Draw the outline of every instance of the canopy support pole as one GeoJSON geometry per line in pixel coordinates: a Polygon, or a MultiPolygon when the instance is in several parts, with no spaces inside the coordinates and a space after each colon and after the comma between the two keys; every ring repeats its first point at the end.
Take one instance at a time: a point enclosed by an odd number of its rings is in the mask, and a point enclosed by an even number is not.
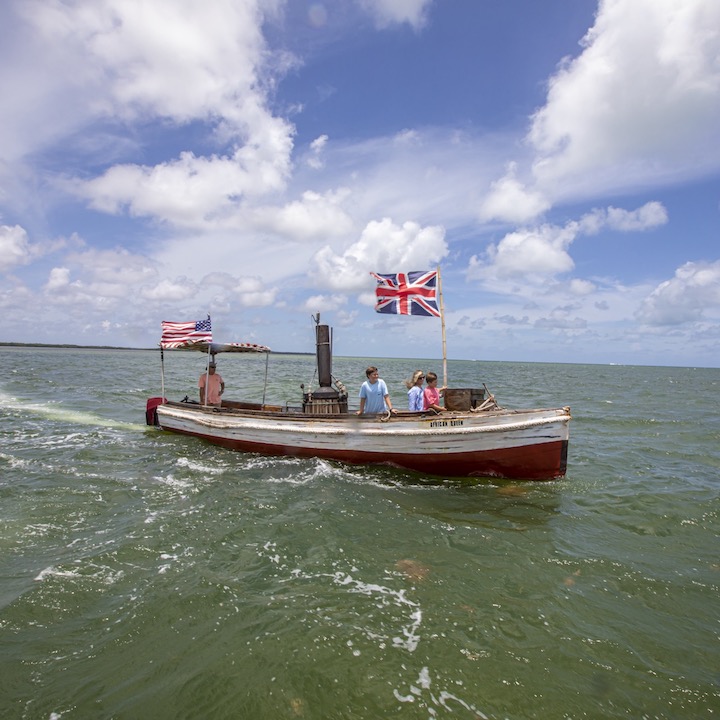
{"type": "Polygon", "coordinates": [[[262,408],[264,409],[266,399],[266,395],[268,376],[269,352],[264,353],[266,356],[265,373],[263,393],[262,402],[262,408]]]}
{"type": "Polygon", "coordinates": [[[208,344],[208,348],[206,368],[206,381],[205,386],[203,390],[203,406],[207,406],[208,402],[209,378],[209,370],[211,358],[211,344],[208,344]]]}
{"type": "Polygon", "coordinates": [[[161,346],[161,394],[163,403],[165,403],[165,389],[164,368],[164,351],[161,346]]]}

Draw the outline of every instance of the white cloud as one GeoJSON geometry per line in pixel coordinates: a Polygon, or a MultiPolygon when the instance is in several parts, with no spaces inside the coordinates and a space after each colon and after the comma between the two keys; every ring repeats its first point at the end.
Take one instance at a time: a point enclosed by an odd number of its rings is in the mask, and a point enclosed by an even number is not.
{"type": "Polygon", "coordinates": [[[321,135],[310,144],[310,151],[306,160],[307,164],[314,169],[321,169],[324,165],[322,157],[322,153],[328,141],[328,135],[321,135]]]}
{"type": "Polygon", "coordinates": [[[10,339],[8,332],[13,330],[13,324],[16,327],[24,325],[24,320],[26,316],[24,312],[35,300],[33,293],[29,288],[15,279],[12,284],[5,287],[0,287],[0,308],[5,314],[5,338],[10,339]]]}
{"type": "Polygon", "coordinates": [[[490,191],[481,203],[479,215],[481,220],[491,220],[495,219],[515,223],[522,223],[531,220],[549,208],[550,204],[539,192],[528,190],[515,176],[517,168],[516,163],[511,163],[505,176],[491,184],[490,191]]]}
{"type": "Polygon", "coordinates": [[[597,209],[583,216],[580,221],[584,232],[588,234],[594,234],[604,227],[620,231],[642,231],[666,224],[668,220],[667,211],[663,205],[656,201],[651,201],[633,211],[629,211],[611,206],[606,209],[597,209]]]}
{"type": "Polygon", "coordinates": [[[264,294],[270,292],[275,295],[276,289],[274,288],[267,288],[260,278],[256,277],[241,277],[237,278],[234,278],[234,284],[232,288],[233,292],[239,295],[246,295],[251,296],[264,294]]]}
{"type": "Polygon", "coordinates": [[[595,24],[584,37],[582,55],[564,62],[550,82],[546,105],[535,114],[528,139],[537,154],[534,170],[539,183],[546,191],[555,188],[555,195],[577,191],[578,187],[629,188],[640,182],[662,182],[682,176],[694,176],[720,168],[720,145],[717,141],[717,119],[720,115],[720,5],[713,0],[601,0],[595,24]]]}
{"type": "Polygon", "coordinates": [[[369,272],[399,272],[432,269],[449,253],[444,237],[444,228],[437,226],[422,227],[416,222],[406,222],[401,226],[396,225],[389,217],[368,223],[359,240],[350,246],[339,256],[328,245],[315,254],[312,265],[318,271],[312,275],[318,284],[339,291],[362,291],[372,284],[369,272]]]}
{"type": "Polygon", "coordinates": [[[586,320],[576,316],[571,318],[570,313],[558,310],[555,310],[547,316],[539,318],[534,323],[535,328],[570,331],[586,330],[588,324],[586,320]]]}
{"type": "Polygon", "coordinates": [[[358,0],[361,6],[371,14],[378,28],[385,28],[395,24],[407,23],[417,30],[421,29],[425,24],[427,19],[427,11],[433,0],[358,0]]]}
{"type": "MultiPolygon", "coordinates": [[[[43,288],[45,297],[51,299],[53,303],[60,306],[67,305],[76,307],[83,316],[91,312],[95,308],[102,307],[105,303],[105,297],[97,295],[80,280],[71,281],[71,273],[69,268],[63,267],[56,267],[51,269],[47,282],[43,288]]],[[[75,314],[76,320],[79,316],[75,314]]]]}
{"type": "Polygon", "coordinates": [[[270,288],[265,290],[252,292],[240,292],[236,293],[241,306],[244,307],[263,307],[271,305],[276,302],[278,292],[277,288],[270,288]]]}
{"type": "Polygon", "coordinates": [[[32,258],[32,254],[26,231],[20,226],[10,226],[2,225],[0,228],[0,272],[6,272],[16,266],[26,264],[30,262],[32,258]]]}
{"type": "MultiPolygon", "coordinates": [[[[543,283],[549,278],[572,271],[575,265],[569,251],[570,246],[580,234],[590,235],[596,234],[604,228],[620,231],[639,231],[658,226],[667,222],[667,213],[662,203],[650,202],[633,211],[612,207],[594,210],[581,217],[580,221],[570,221],[563,227],[547,224],[532,228],[524,228],[509,233],[496,244],[490,244],[483,255],[472,255],[467,272],[468,278],[500,286],[508,278],[521,278],[532,284],[543,283]]],[[[586,294],[592,283],[576,280],[571,288],[575,294],[586,294]]],[[[511,286],[507,291],[515,291],[511,286]]]]}
{"type": "Polygon", "coordinates": [[[256,277],[241,277],[236,279],[233,291],[239,294],[254,294],[266,292],[266,288],[260,278],[256,277]]]}
{"type": "Polygon", "coordinates": [[[65,262],[80,269],[95,282],[111,283],[128,287],[140,282],[144,282],[152,280],[157,276],[157,271],[152,262],[147,258],[139,255],[135,255],[123,248],[103,250],[94,248],[79,252],[69,253],[65,259],[65,262]]]}
{"type": "Polygon", "coordinates": [[[281,207],[265,206],[250,210],[247,218],[257,230],[270,232],[283,237],[301,241],[316,238],[341,237],[350,233],[352,229],[352,220],[342,207],[342,203],[349,195],[347,188],[322,195],[316,192],[304,191],[300,200],[293,201],[281,207]]]}
{"type": "Polygon", "coordinates": [[[581,296],[588,295],[594,292],[597,288],[596,284],[586,280],[575,278],[571,280],[569,288],[571,294],[581,296]]]}
{"type": "Polygon", "coordinates": [[[133,254],[122,248],[105,250],[90,249],[68,253],[63,259],[63,265],[52,268],[43,289],[45,295],[65,304],[72,303],[77,305],[78,317],[99,309],[129,312],[143,299],[161,300],[180,298],[177,288],[173,292],[168,281],[158,283],[156,267],[147,258],[133,254]]]}
{"type": "Polygon", "coordinates": [[[179,159],[151,167],[132,165],[118,165],[111,168],[100,177],[86,182],[74,181],[73,188],[76,193],[90,200],[91,207],[106,212],[116,214],[126,209],[133,216],[153,216],[179,227],[204,227],[208,225],[237,222],[235,215],[241,210],[240,199],[246,196],[257,196],[283,187],[289,168],[289,147],[280,156],[272,156],[268,162],[252,157],[245,164],[243,148],[230,157],[198,157],[190,152],[182,152],[179,159]]]}
{"type": "Polygon", "coordinates": [[[49,46],[60,47],[82,68],[82,59],[92,64],[94,71],[81,73],[82,79],[94,78],[92,96],[100,99],[84,110],[99,114],[119,114],[128,119],[146,115],[165,117],[182,123],[199,118],[218,117],[238,128],[254,128],[263,118],[263,98],[258,91],[262,86],[262,66],[269,58],[261,30],[263,16],[273,14],[279,4],[270,0],[238,0],[207,5],[190,0],[157,0],[150,5],[142,0],[76,0],[72,3],[54,4],[29,0],[21,8],[26,21],[49,46]]]}
{"type": "Polygon", "coordinates": [[[60,267],[51,269],[49,277],[44,289],[47,293],[52,293],[64,290],[70,283],[70,271],[68,268],[60,267]]]}
{"type": "Polygon", "coordinates": [[[161,302],[175,302],[188,300],[197,294],[197,285],[184,277],[175,281],[164,279],[159,282],[154,286],[143,288],[141,292],[142,297],[146,299],[161,302]]]}
{"type": "Polygon", "coordinates": [[[347,297],[343,295],[315,295],[308,298],[303,305],[306,310],[312,313],[334,311],[338,310],[347,303],[347,297]]]}
{"type": "Polygon", "coordinates": [[[50,239],[44,239],[39,242],[30,242],[26,230],[18,225],[12,226],[0,225],[0,272],[7,272],[14,268],[30,264],[42,257],[68,247],[83,247],[84,243],[75,233],[68,239],[61,237],[50,239]]]}
{"type": "Polygon", "coordinates": [[[576,237],[575,228],[571,227],[560,228],[551,226],[543,226],[533,231],[520,231],[508,234],[489,255],[500,275],[534,274],[552,275],[573,269],[574,263],[566,250],[576,237]]]}
{"type": "Polygon", "coordinates": [[[666,210],[662,204],[658,202],[650,202],[637,210],[630,212],[620,209],[612,207],[608,207],[608,227],[622,231],[634,231],[650,229],[667,223],[668,219],[668,215],[666,210]]]}
{"type": "Polygon", "coordinates": [[[199,286],[214,293],[219,288],[221,293],[213,295],[213,306],[227,305],[229,310],[229,303],[236,299],[242,307],[263,307],[273,304],[276,300],[278,289],[274,287],[267,287],[260,277],[250,276],[237,277],[225,272],[213,272],[203,277],[199,286]]]}
{"type": "MultiPolygon", "coordinates": [[[[191,0],[158,0],[149,5],[141,0],[77,0],[72,3],[47,3],[30,0],[18,5],[25,23],[19,26],[13,16],[13,29],[22,32],[23,42],[11,43],[0,74],[0,95],[13,98],[13,113],[5,113],[0,131],[0,156],[13,163],[64,136],[67,144],[82,142],[87,151],[86,135],[118,145],[108,128],[119,120],[141,127],[160,120],[172,148],[177,129],[194,122],[204,133],[206,143],[221,143],[228,148],[224,154],[199,157],[189,151],[150,165],[124,164],[109,168],[97,178],[69,183],[77,194],[88,199],[93,207],[106,212],[155,217],[179,226],[196,226],[206,219],[216,221],[235,209],[242,198],[282,189],[289,175],[294,126],[270,112],[266,99],[272,75],[286,68],[286,58],[269,53],[262,35],[262,20],[276,11],[280,2],[252,0],[204,4],[191,0]],[[40,118],[48,129],[37,128],[32,118],[40,118]],[[105,123],[97,133],[96,121],[105,123]]],[[[95,147],[95,156],[102,159],[103,151],[95,147]]]]}
{"type": "Polygon", "coordinates": [[[720,261],[710,262],[689,262],[677,269],[673,278],[658,285],[644,301],[638,313],[638,317],[641,321],[650,325],[675,325],[699,320],[707,313],[717,316],[720,309],[720,261]]]}
{"type": "Polygon", "coordinates": [[[509,233],[498,243],[489,246],[483,259],[475,255],[471,257],[468,269],[468,279],[508,278],[523,276],[553,276],[560,273],[568,272],[574,268],[574,263],[566,248],[574,241],[577,233],[577,224],[570,224],[565,227],[544,225],[537,228],[520,230],[509,233]]]}

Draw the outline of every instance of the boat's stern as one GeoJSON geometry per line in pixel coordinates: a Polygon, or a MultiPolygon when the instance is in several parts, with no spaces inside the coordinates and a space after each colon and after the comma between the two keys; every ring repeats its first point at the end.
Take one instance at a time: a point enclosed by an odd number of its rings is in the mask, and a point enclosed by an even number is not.
{"type": "Polygon", "coordinates": [[[160,397],[152,397],[147,400],[146,407],[146,424],[150,426],[158,426],[159,424],[157,414],[157,407],[167,402],[166,398],[160,397]]]}

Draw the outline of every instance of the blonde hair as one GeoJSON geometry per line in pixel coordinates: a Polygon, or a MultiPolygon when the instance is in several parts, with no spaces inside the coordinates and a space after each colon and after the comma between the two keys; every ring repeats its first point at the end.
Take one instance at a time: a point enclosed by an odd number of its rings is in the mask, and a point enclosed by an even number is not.
{"type": "Polygon", "coordinates": [[[424,376],[424,372],[420,370],[416,370],[413,374],[411,379],[405,381],[406,387],[409,389],[416,385],[417,381],[424,376]]]}

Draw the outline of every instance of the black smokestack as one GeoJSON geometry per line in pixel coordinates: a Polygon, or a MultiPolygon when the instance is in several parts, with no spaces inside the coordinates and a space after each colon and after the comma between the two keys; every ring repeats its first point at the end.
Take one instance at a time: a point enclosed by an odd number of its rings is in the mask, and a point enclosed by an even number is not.
{"type": "Polygon", "coordinates": [[[330,337],[330,329],[328,325],[317,325],[316,330],[317,363],[318,375],[318,379],[320,387],[331,387],[332,381],[332,353],[330,337]]]}

